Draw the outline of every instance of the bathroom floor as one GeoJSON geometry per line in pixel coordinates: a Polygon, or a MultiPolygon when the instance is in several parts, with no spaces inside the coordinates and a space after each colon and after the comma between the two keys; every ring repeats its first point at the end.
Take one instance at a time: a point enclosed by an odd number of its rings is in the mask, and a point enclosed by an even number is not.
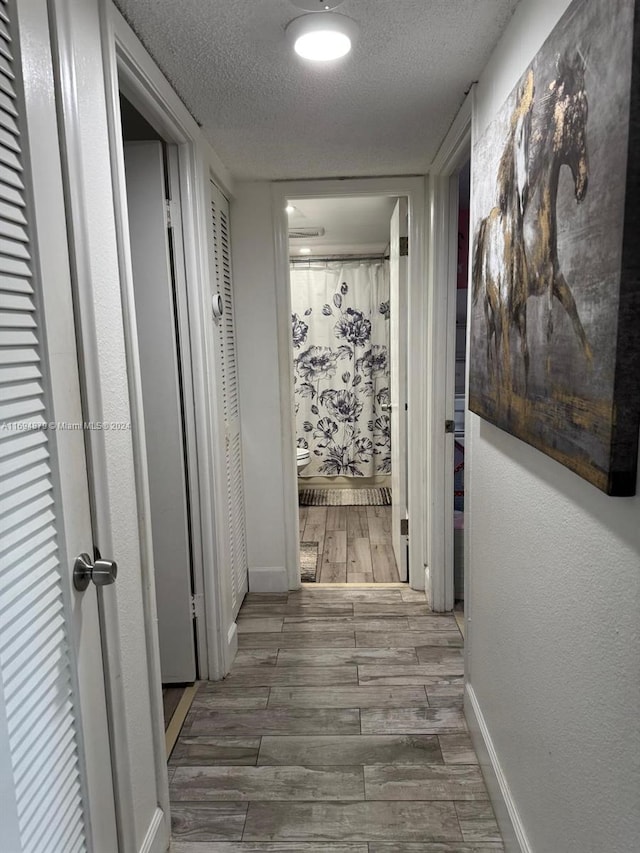
{"type": "Polygon", "coordinates": [[[391,506],[351,506],[317,507],[300,507],[300,542],[318,542],[318,567],[316,581],[322,583],[387,583],[400,581],[392,545],[391,526],[391,506]]]}

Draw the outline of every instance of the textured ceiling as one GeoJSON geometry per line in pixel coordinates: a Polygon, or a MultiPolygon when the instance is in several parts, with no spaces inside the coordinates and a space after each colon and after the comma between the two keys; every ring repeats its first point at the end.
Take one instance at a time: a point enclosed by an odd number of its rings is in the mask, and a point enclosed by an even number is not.
{"type": "Polygon", "coordinates": [[[369,197],[349,198],[341,197],[317,199],[290,200],[290,204],[295,208],[288,218],[290,228],[323,227],[326,233],[321,237],[292,239],[289,243],[292,256],[298,256],[300,247],[312,248],[312,255],[357,254],[381,254],[388,244],[390,235],[390,220],[397,199],[386,197],[369,197]]]}
{"type": "Polygon", "coordinates": [[[287,0],[119,0],[115,2],[202,127],[226,167],[239,179],[278,179],[425,173],[472,83],[476,80],[519,0],[346,0],[337,10],[359,22],[360,35],[352,53],[344,59],[317,67],[296,57],[285,40],[284,27],[302,12],[287,0]]]}

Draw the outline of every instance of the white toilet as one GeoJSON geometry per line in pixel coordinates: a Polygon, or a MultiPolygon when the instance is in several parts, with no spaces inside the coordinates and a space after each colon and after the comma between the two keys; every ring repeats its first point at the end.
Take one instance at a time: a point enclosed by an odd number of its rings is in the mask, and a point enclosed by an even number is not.
{"type": "Polygon", "coordinates": [[[310,450],[303,448],[296,448],[297,465],[297,469],[298,475],[309,465],[310,461],[310,450]]]}

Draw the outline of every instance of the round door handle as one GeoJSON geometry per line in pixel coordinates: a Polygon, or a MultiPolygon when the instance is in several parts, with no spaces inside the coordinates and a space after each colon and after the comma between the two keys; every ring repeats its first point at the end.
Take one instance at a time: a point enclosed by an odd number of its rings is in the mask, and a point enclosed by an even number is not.
{"type": "Polygon", "coordinates": [[[99,556],[93,562],[88,553],[82,553],[76,559],[74,563],[73,574],[73,581],[75,589],[82,591],[86,590],[91,580],[97,586],[102,586],[109,585],[115,582],[117,575],[117,564],[115,561],[103,559],[99,556]]]}
{"type": "Polygon", "coordinates": [[[392,408],[392,404],[388,403],[389,404],[381,404],[380,408],[383,413],[391,412],[392,408]]]}

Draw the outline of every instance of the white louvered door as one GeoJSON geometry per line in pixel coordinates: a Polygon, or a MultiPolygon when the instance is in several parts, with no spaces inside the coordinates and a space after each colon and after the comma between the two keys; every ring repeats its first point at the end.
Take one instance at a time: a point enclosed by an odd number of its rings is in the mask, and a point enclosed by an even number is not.
{"type": "Polygon", "coordinates": [[[222,299],[223,312],[221,317],[215,319],[220,369],[221,399],[225,436],[226,493],[228,517],[228,532],[229,568],[232,610],[235,618],[248,588],[248,576],[244,501],[238,381],[229,226],[229,203],[214,183],[210,181],[211,195],[211,235],[210,248],[212,277],[211,286],[213,299],[218,293],[222,299]]]}
{"type": "Polygon", "coordinates": [[[96,591],[93,585],[83,594],[72,592],[71,567],[76,554],[93,551],[63,199],[46,0],[0,0],[0,797],[1,807],[0,852],[5,853],[117,853],[117,842],[96,591]]]}

